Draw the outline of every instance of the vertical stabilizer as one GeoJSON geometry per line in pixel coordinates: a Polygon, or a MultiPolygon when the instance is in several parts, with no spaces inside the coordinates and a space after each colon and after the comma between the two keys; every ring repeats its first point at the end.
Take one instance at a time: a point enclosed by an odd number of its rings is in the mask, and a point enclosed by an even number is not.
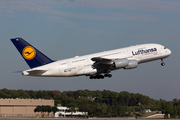
{"type": "Polygon", "coordinates": [[[38,50],[27,42],[21,38],[14,38],[10,40],[12,41],[12,42],[15,46],[21,55],[27,63],[28,64],[30,68],[34,68],[40,66],[53,62],[52,60],[38,50]]]}

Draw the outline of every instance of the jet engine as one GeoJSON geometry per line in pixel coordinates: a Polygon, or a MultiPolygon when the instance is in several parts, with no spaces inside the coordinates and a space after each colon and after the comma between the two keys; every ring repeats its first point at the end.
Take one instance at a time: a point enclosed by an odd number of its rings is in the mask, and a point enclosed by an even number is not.
{"type": "Polygon", "coordinates": [[[113,63],[113,67],[116,68],[126,68],[124,67],[128,66],[129,62],[127,58],[122,58],[124,59],[119,59],[114,61],[113,63]]]}
{"type": "Polygon", "coordinates": [[[132,69],[138,67],[138,63],[137,60],[129,60],[129,62],[128,66],[127,66],[123,69],[132,69]]]}
{"type": "Polygon", "coordinates": [[[126,58],[122,58],[124,59],[119,59],[114,61],[113,63],[113,67],[118,69],[121,68],[128,69],[132,69],[138,67],[138,63],[137,60],[129,60],[126,58]]]}

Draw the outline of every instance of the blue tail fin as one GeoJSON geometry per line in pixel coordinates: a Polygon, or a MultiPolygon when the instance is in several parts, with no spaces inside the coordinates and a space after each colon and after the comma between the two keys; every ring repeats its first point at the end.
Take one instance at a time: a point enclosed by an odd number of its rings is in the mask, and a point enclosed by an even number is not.
{"type": "Polygon", "coordinates": [[[21,38],[14,38],[10,40],[12,41],[12,42],[15,46],[24,59],[26,61],[30,68],[34,68],[40,66],[53,62],[55,61],[53,61],[38,50],[34,47],[21,38]]]}

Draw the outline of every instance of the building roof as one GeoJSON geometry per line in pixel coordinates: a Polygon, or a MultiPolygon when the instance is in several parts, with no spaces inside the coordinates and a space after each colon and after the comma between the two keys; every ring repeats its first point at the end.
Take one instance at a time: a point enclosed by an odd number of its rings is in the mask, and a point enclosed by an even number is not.
{"type": "Polygon", "coordinates": [[[45,105],[54,106],[54,100],[50,100],[38,99],[18,99],[20,98],[12,99],[8,98],[6,99],[2,99],[1,97],[0,102],[0,106],[7,105],[23,105],[34,106],[38,106],[39,105],[40,106],[45,105]]]}

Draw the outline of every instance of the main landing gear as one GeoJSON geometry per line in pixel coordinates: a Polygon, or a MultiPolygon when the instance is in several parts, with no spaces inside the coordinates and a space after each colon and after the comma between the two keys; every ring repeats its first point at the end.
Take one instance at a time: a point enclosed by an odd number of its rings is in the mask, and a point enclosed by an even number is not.
{"type": "Polygon", "coordinates": [[[165,64],[163,61],[163,59],[161,59],[161,66],[164,66],[165,64]]]}
{"type": "Polygon", "coordinates": [[[93,79],[104,79],[104,77],[109,77],[109,78],[113,76],[110,74],[106,74],[104,75],[99,75],[91,76],[88,78],[93,79]]]}

